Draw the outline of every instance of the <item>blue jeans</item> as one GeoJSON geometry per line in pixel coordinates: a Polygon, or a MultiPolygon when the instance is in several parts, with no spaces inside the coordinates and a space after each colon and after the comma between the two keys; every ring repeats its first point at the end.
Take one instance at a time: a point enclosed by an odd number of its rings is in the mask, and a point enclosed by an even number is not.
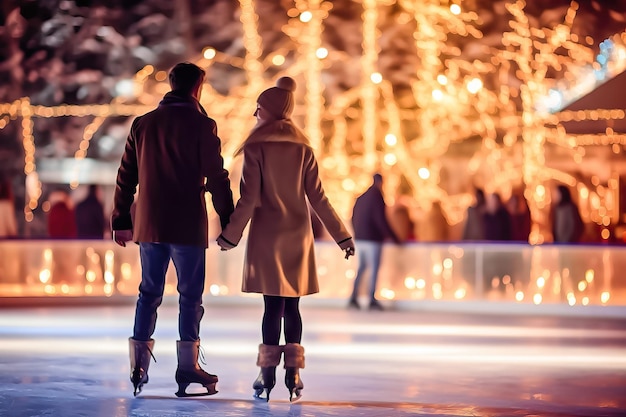
{"type": "Polygon", "coordinates": [[[202,298],[205,280],[205,248],[197,246],[181,245],[162,243],[148,243],[140,242],[140,257],[142,269],[142,277],[139,289],[139,296],[136,307],[133,339],[143,341],[150,340],[155,330],[157,315],[157,309],[162,302],[165,284],[165,278],[170,259],[173,261],[176,270],[178,283],[177,288],[179,295],[179,335],[181,341],[199,341],[199,330],[200,322],[204,312],[202,305],[202,298]]]}
{"type": "Polygon", "coordinates": [[[371,276],[370,299],[375,300],[376,289],[383,244],[381,242],[358,240],[356,242],[358,266],[357,274],[354,281],[354,285],[351,297],[351,299],[357,299],[360,284],[364,275],[369,268],[371,276]]]}

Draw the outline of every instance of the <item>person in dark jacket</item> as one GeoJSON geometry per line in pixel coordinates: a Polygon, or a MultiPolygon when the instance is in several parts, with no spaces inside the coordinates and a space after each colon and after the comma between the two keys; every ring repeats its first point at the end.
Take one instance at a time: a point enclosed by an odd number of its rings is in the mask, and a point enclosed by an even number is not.
{"type": "Polygon", "coordinates": [[[148,380],[148,367],[154,343],[152,336],[156,327],[157,309],[162,300],[167,268],[171,258],[177,271],[179,299],[179,340],[177,344],[178,367],[175,376],[178,387],[177,396],[188,396],[185,390],[190,383],[199,383],[207,389],[205,395],[214,394],[218,377],[204,371],[197,362],[200,345],[199,328],[204,311],[202,301],[205,279],[205,252],[208,245],[208,220],[204,191],[210,191],[216,212],[224,229],[234,208],[228,172],[224,168],[216,122],[208,116],[198,101],[205,76],[205,71],[192,63],[179,63],[170,71],[169,79],[172,90],[166,94],[155,110],[136,118],[132,124],[117,176],[112,217],[113,240],[121,246],[132,240],[139,243],[142,276],[136,308],[133,335],[129,340],[131,368],[131,381],[137,394],[148,380]],[[134,222],[131,216],[131,208],[138,185],[140,190],[137,198],[134,222]]]}
{"type": "Polygon", "coordinates": [[[466,218],[462,235],[462,240],[477,241],[481,241],[485,240],[485,234],[484,217],[486,200],[484,191],[480,188],[476,188],[474,191],[475,199],[474,205],[468,207],[466,218]]]}
{"type": "Polygon", "coordinates": [[[376,288],[383,244],[385,240],[389,238],[399,244],[399,240],[393,231],[387,219],[385,211],[386,207],[382,192],[383,177],[376,173],[373,177],[373,184],[362,195],[358,197],[353,208],[352,221],[358,254],[358,269],[348,307],[359,309],[360,307],[357,300],[360,284],[365,273],[369,269],[371,274],[370,301],[369,308],[373,310],[382,310],[383,308],[376,298],[376,288]]]}
{"type": "Polygon", "coordinates": [[[504,205],[500,196],[498,193],[491,193],[487,195],[485,209],[483,216],[484,234],[485,239],[489,241],[507,241],[511,240],[511,216],[504,205]]]}
{"type": "Polygon", "coordinates": [[[555,243],[575,243],[580,242],[584,233],[584,223],[580,214],[579,208],[573,200],[569,189],[564,185],[558,185],[557,189],[555,205],[553,211],[553,237],[555,243]]]}
{"type": "Polygon", "coordinates": [[[103,239],[105,228],[104,208],[98,196],[98,186],[95,184],[90,184],[87,197],[76,205],[75,212],[77,235],[78,239],[103,239]]]}
{"type": "Polygon", "coordinates": [[[519,192],[517,193],[513,193],[507,203],[507,208],[511,218],[511,241],[528,243],[532,225],[530,209],[523,193],[519,192]]]}

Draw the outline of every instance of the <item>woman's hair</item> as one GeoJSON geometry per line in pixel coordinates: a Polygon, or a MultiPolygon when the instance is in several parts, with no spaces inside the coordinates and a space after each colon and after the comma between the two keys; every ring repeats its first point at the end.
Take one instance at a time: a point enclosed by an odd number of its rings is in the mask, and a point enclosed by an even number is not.
{"type": "Polygon", "coordinates": [[[187,62],[182,62],[173,67],[169,74],[169,80],[172,90],[187,95],[191,94],[195,86],[203,80],[206,74],[204,70],[194,64],[187,62]]]}

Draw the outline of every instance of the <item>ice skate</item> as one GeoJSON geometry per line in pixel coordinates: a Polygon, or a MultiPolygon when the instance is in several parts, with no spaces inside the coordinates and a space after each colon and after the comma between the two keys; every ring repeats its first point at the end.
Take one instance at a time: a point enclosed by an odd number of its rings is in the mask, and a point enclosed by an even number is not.
{"type": "Polygon", "coordinates": [[[377,299],[373,298],[372,299],[370,302],[369,307],[370,312],[371,311],[384,311],[384,307],[382,305],[377,299]]]}
{"type": "Polygon", "coordinates": [[[257,364],[261,369],[259,374],[252,387],[255,390],[254,397],[261,400],[269,401],[271,390],[274,388],[276,379],[276,367],[278,366],[284,347],[285,346],[260,344],[257,359],[257,364]]]}
{"type": "Polygon", "coordinates": [[[196,341],[177,341],[177,347],[178,365],[175,376],[176,381],[178,385],[178,391],[174,394],[178,397],[187,397],[212,395],[217,393],[216,386],[218,379],[217,375],[210,374],[203,370],[198,364],[198,358],[200,346],[200,340],[196,341]],[[207,392],[191,393],[187,393],[186,390],[191,383],[197,383],[206,388],[207,392]]]}
{"type": "Polygon", "coordinates": [[[143,385],[149,383],[148,370],[151,357],[154,359],[152,352],[154,344],[153,338],[148,341],[139,341],[129,337],[129,352],[131,373],[130,374],[130,380],[134,388],[133,396],[137,396],[142,391],[143,385]]]}
{"type": "Polygon", "coordinates": [[[285,384],[289,391],[289,398],[290,402],[295,402],[301,398],[301,392],[304,388],[303,383],[300,377],[299,370],[305,367],[304,353],[304,349],[300,344],[294,343],[290,343],[286,345],[284,350],[285,354],[285,384]]]}

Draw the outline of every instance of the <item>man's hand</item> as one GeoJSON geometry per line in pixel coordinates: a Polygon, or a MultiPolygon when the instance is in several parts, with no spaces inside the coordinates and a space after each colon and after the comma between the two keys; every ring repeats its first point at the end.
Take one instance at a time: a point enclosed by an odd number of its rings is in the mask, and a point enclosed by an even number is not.
{"type": "Polygon", "coordinates": [[[236,245],[234,245],[230,242],[225,239],[221,234],[217,239],[216,241],[219,246],[220,246],[221,250],[222,251],[226,251],[232,249],[236,247],[236,245]]]}
{"type": "Polygon", "coordinates": [[[119,245],[123,247],[125,247],[127,242],[132,241],[133,237],[133,233],[132,230],[114,230],[113,233],[113,240],[119,245]]]}

